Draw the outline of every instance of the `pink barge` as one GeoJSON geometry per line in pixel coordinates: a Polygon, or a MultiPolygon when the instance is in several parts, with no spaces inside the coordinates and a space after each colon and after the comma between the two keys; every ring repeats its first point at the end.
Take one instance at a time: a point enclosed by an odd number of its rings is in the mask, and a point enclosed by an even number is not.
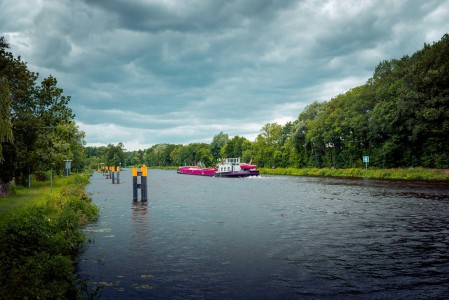
{"type": "Polygon", "coordinates": [[[192,175],[203,176],[228,177],[241,177],[258,176],[259,172],[256,165],[249,164],[240,162],[240,158],[227,158],[220,163],[217,168],[202,168],[198,166],[183,166],[178,168],[177,173],[180,174],[192,175]]]}

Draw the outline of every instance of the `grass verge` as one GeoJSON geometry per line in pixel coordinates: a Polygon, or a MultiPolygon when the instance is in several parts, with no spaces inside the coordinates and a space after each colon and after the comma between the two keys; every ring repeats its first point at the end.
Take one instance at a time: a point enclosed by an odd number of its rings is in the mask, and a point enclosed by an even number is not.
{"type": "Polygon", "coordinates": [[[0,299],[82,299],[85,295],[80,288],[80,283],[76,275],[74,260],[84,240],[84,236],[80,227],[88,222],[97,218],[99,211],[97,207],[91,204],[91,199],[85,192],[85,187],[89,181],[89,174],[77,174],[66,178],[56,178],[52,193],[48,182],[36,184],[31,188],[16,188],[16,194],[0,199],[0,212],[1,216],[0,231],[0,284],[0,299]]]}
{"type": "Polygon", "coordinates": [[[400,168],[394,169],[371,169],[355,168],[341,169],[319,168],[306,168],[302,169],[292,168],[278,168],[274,169],[266,168],[260,168],[259,170],[261,174],[279,175],[302,176],[325,176],[338,177],[361,178],[381,179],[402,180],[413,180],[436,181],[449,181],[449,170],[417,168],[410,168],[404,169],[400,168]]]}

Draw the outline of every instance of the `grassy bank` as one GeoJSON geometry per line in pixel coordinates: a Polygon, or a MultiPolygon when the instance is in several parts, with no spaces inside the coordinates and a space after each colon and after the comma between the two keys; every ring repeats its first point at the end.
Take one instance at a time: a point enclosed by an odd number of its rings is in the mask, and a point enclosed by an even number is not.
{"type": "Polygon", "coordinates": [[[297,169],[295,168],[278,168],[274,169],[266,168],[260,168],[260,174],[280,175],[303,176],[326,176],[339,177],[362,178],[380,179],[401,180],[416,180],[439,181],[449,181],[449,170],[416,168],[398,169],[374,169],[352,168],[348,169],[312,168],[297,169]]]}
{"type": "Polygon", "coordinates": [[[147,168],[151,169],[153,168],[154,169],[171,170],[176,170],[180,167],[176,166],[151,166],[147,168]]]}
{"type": "Polygon", "coordinates": [[[63,178],[56,178],[51,193],[49,182],[34,183],[31,188],[16,187],[16,195],[0,198],[0,259],[0,299],[79,299],[83,296],[76,276],[74,260],[84,240],[83,234],[80,227],[98,216],[98,208],[91,204],[91,199],[84,190],[89,181],[89,176],[85,174],[78,174],[63,178]]]}

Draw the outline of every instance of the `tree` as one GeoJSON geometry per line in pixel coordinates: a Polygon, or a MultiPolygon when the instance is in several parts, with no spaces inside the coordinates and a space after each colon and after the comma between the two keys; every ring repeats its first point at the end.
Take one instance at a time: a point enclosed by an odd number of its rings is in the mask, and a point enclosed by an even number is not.
{"type": "MultiPolygon", "coordinates": [[[[36,140],[36,119],[33,113],[35,80],[39,75],[28,70],[26,63],[22,61],[20,57],[15,58],[12,53],[8,51],[10,45],[5,41],[4,37],[0,37],[0,78],[6,79],[10,93],[2,91],[2,96],[6,95],[10,95],[10,110],[9,119],[12,125],[12,135],[15,139],[9,143],[8,151],[3,151],[3,155],[4,163],[13,168],[12,171],[18,183],[24,182],[24,177],[20,175],[24,169],[27,174],[33,161],[29,154],[36,140]]],[[[11,170],[3,167],[0,170],[0,176],[5,178],[5,172],[10,174],[11,170]]]]}
{"type": "Polygon", "coordinates": [[[298,167],[321,167],[322,157],[321,149],[318,144],[319,141],[317,135],[319,135],[316,130],[317,130],[316,121],[322,113],[325,107],[327,102],[320,102],[315,101],[307,106],[304,110],[298,117],[296,124],[293,130],[293,145],[298,154],[298,167]]]}
{"type": "Polygon", "coordinates": [[[242,158],[244,152],[246,151],[246,155],[248,155],[248,150],[250,150],[252,145],[251,144],[245,137],[240,137],[238,135],[227,141],[225,145],[221,148],[220,152],[220,156],[223,158],[233,158],[240,157],[242,158]]]}
{"type": "Polygon", "coordinates": [[[13,140],[12,127],[10,116],[10,109],[11,97],[8,82],[6,78],[0,77],[0,167],[4,159],[2,152],[2,144],[6,142],[10,142],[13,140]]]}
{"type": "Polygon", "coordinates": [[[288,139],[283,137],[283,126],[276,123],[267,123],[262,127],[261,132],[256,138],[256,140],[253,146],[255,157],[255,162],[260,165],[265,167],[286,166],[287,162],[284,162],[284,158],[287,157],[282,153],[287,149],[283,148],[283,143],[288,139]]]}
{"type": "MultiPolygon", "coordinates": [[[[28,70],[26,63],[21,60],[20,55],[17,59],[8,51],[9,47],[4,38],[0,37],[0,69],[2,104],[9,94],[9,117],[2,116],[2,123],[9,121],[12,125],[12,135],[14,139],[9,141],[10,145],[7,152],[0,154],[9,166],[13,166],[14,174],[17,183],[25,183],[28,174],[37,168],[48,169],[53,165],[56,154],[62,151],[66,153],[70,147],[63,145],[70,144],[74,147],[75,143],[57,141],[53,140],[56,136],[56,129],[65,126],[76,128],[75,124],[69,125],[73,120],[74,116],[68,105],[71,96],[64,96],[62,89],[58,87],[56,78],[49,76],[42,81],[40,86],[36,85],[38,74],[28,70]],[[9,92],[6,91],[5,78],[8,85],[9,92]]],[[[76,140],[82,140],[82,136],[72,130],[76,140]]],[[[0,168],[0,175],[7,171],[0,168]]],[[[80,151],[71,152],[73,156],[80,151]]],[[[82,160],[79,154],[77,159],[82,160]]]]}
{"type": "Polygon", "coordinates": [[[124,151],[124,147],[123,143],[119,142],[116,147],[112,144],[108,144],[104,155],[104,163],[108,166],[120,166],[125,160],[126,156],[124,151]]]}
{"type": "Polygon", "coordinates": [[[216,161],[219,159],[220,155],[220,151],[225,145],[229,140],[229,136],[221,131],[221,132],[214,136],[210,146],[210,152],[212,155],[214,160],[216,161]]]}
{"type": "Polygon", "coordinates": [[[66,124],[72,121],[74,117],[72,110],[67,106],[71,98],[72,97],[63,95],[63,89],[57,87],[57,79],[50,75],[42,81],[41,86],[35,89],[35,99],[34,114],[43,125],[48,126],[54,126],[58,124],[66,124]]]}

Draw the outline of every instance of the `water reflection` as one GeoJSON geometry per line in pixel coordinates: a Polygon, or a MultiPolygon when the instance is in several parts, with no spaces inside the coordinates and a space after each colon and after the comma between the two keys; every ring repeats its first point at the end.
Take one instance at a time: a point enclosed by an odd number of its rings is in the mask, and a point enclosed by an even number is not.
{"type": "Polygon", "coordinates": [[[132,220],[136,223],[144,223],[148,224],[147,209],[148,211],[148,202],[144,201],[140,202],[134,201],[132,203],[132,220]]]}
{"type": "Polygon", "coordinates": [[[108,232],[92,231],[93,242],[84,255],[85,262],[103,252],[103,263],[94,266],[81,262],[80,274],[92,282],[114,282],[114,286],[104,288],[101,298],[132,298],[155,299],[192,298],[257,298],[261,299],[298,298],[344,298],[351,297],[369,299],[444,298],[449,290],[449,218],[448,184],[387,182],[383,181],[271,176],[232,180],[178,175],[174,172],[155,170],[149,173],[149,202],[133,202],[128,200],[131,187],[125,184],[112,187],[100,180],[90,187],[94,192],[94,201],[102,207],[99,226],[107,224],[108,232]]]}

